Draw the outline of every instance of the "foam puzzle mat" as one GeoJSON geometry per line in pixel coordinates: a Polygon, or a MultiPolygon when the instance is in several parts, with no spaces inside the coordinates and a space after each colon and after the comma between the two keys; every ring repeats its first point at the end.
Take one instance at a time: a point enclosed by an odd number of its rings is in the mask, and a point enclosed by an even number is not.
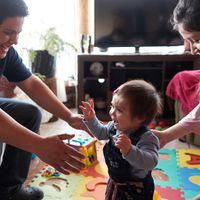
{"type": "MultiPolygon", "coordinates": [[[[156,186],[156,190],[154,196],[154,200],[190,200],[196,195],[200,194],[200,150],[196,149],[183,149],[177,150],[161,149],[159,152],[159,161],[153,172],[154,181],[156,186]]],[[[102,151],[103,145],[97,142],[96,146],[98,158],[98,162],[88,168],[83,170],[77,174],[64,175],[57,172],[52,168],[50,166],[46,165],[43,170],[36,175],[29,185],[39,187],[43,190],[45,195],[44,200],[103,200],[108,178],[107,173],[107,168],[105,164],[102,151]],[[50,175],[45,175],[45,173],[49,173],[50,175]]]]}

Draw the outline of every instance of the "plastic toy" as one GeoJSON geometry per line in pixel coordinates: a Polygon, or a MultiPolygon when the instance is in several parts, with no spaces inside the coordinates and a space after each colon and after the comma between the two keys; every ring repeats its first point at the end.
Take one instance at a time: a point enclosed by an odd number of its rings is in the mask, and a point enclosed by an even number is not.
{"type": "Polygon", "coordinates": [[[56,177],[60,176],[60,173],[58,171],[51,167],[49,167],[46,169],[45,170],[42,174],[42,176],[46,177],[50,177],[55,176],[56,177]]]}
{"type": "Polygon", "coordinates": [[[83,163],[85,164],[85,168],[87,168],[91,166],[97,162],[97,158],[96,143],[97,140],[93,138],[76,138],[74,139],[68,140],[68,144],[69,144],[78,150],[85,155],[85,159],[83,159],[83,163]]]}
{"type": "Polygon", "coordinates": [[[155,129],[156,125],[154,123],[150,123],[149,126],[150,129],[155,129]]]}
{"type": "Polygon", "coordinates": [[[36,154],[32,153],[31,158],[32,160],[36,158],[37,157],[36,154]]]}
{"type": "Polygon", "coordinates": [[[163,130],[162,129],[160,126],[156,126],[155,129],[159,131],[163,130]]]}
{"type": "Polygon", "coordinates": [[[151,129],[155,129],[160,131],[161,130],[167,126],[165,121],[163,120],[159,120],[158,123],[155,119],[153,120],[152,121],[149,125],[150,130],[151,129]]]}
{"type": "Polygon", "coordinates": [[[164,120],[160,120],[159,122],[158,120],[158,124],[161,128],[165,128],[166,126],[166,122],[164,120]]]}

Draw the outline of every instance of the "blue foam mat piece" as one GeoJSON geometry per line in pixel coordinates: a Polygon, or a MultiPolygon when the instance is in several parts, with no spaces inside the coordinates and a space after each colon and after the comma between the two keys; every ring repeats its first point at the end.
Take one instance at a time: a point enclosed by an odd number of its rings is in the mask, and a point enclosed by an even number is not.
{"type": "Polygon", "coordinates": [[[155,185],[158,185],[164,187],[172,187],[176,189],[176,188],[180,188],[180,184],[178,174],[178,167],[176,157],[176,150],[172,149],[161,149],[159,152],[159,154],[165,154],[169,156],[169,160],[163,160],[159,159],[157,166],[156,165],[155,169],[161,169],[166,176],[168,177],[168,181],[166,181],[154,179],[155,185]]]}
{"type": "Polygon", "coordinates": [[[200,186],[191,182],[189,179],[190,176],[200,176],[200,171],[199,169],[183,168],[179,168],[180,182],[181,186],[183,190],[187,190],[198,191],[200,194],[200,186]]]}

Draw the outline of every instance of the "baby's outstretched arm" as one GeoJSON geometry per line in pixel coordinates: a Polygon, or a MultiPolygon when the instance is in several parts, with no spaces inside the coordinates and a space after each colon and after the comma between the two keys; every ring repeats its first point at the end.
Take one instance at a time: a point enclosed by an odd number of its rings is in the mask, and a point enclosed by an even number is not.
{"type": "Polygon", "coordinates": [[[93,99],[90,99],[88,102],[84,101],[82,101],[82,105],[81,105],[78,107],[82,110],[84,117],[84,123],[86,123],[87,128],[88,126],[89,133],[92,137],[96,136],[99,139],[105,139],[105,136],[107,140],[108,139],[107,134],[107,127],[102,124],[96,117],[95,111],[94,108],[94,103],[93,99]]]}
{"type": "Polygon", "coordinates": [[[88,102],[84,101],[82,101],[82,105],[81,105],[78,107],[82,110],[84,117],[85,120],[90,120],[94,118],[95,116],[94,103],[93,99],[90,99],[88,102]]]}

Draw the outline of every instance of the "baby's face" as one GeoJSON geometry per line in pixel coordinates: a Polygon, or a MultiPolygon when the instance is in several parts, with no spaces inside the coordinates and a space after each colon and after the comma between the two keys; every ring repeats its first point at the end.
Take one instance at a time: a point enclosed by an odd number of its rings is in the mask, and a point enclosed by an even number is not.
{"type": "Polygon", "coordinates": [[[111,104],[111,108],[109,113],[112,120],[113,120],[115,128],[120,131],[123,131],[124,133],[129,132],[131,132],[135,130],[139,127],[141,122],[137,117],[133,118],[130,112],[129,106],[129,102],[124,98],[115,93],[113,96],[113,98],[111,104]]]}

